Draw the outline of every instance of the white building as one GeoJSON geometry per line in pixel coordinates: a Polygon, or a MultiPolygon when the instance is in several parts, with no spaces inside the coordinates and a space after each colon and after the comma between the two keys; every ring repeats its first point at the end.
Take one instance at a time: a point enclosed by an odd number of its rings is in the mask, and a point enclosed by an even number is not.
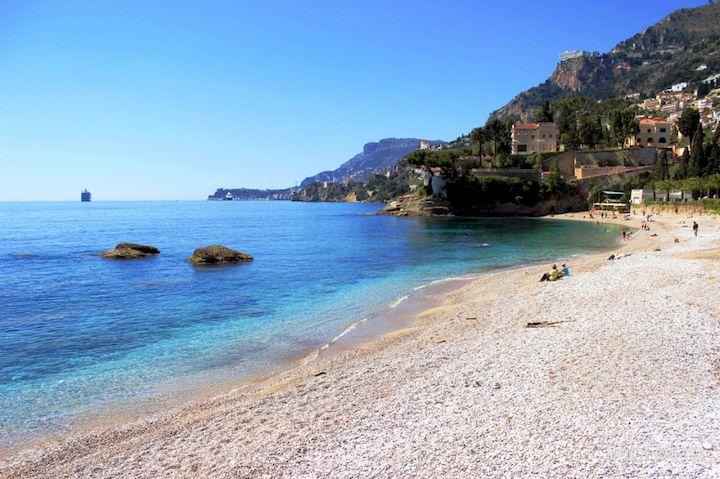
{"type": "Polygon", "coordinates": [[[695,104],[698,110],[708,109],[713,107],[713,100],[708,98],[704,98],[706,99],[701,99],[696,101],[695,104]]]}
{"type": "MultiPolygon", "coordinates": [[[[642,204],[649,201],[666,201],[666,192],[661,190],[657,190],[654,192],[650,189],[633,189],[631,192],[631,204],[642,204]]],[[[678,190],[672,190],[669,196],[670,201],[688,201],[692,200],[692,196],[691,192],[682,192],[678,190]]]]}
{"type": "Polygon", "coordinates": [[[684,90],[684,89],[688,87],[688,82],[682,82],[672,85],[671,90],[674,92],[680,92],[684,90]]]}
{"type": "Polygon", "coordinates": [[[576,58],[583,57],[596,57],[600,55],[598,51],[593,51],[571,50],[567,50],[560,53],[559,57],[561,62],[576,58]]]}
{"type": "Polygon", "coordinates": [[[718,82],[720,81],[720,74],[715,74],[703,80],[703,83],[707,83],[718,82]]]}

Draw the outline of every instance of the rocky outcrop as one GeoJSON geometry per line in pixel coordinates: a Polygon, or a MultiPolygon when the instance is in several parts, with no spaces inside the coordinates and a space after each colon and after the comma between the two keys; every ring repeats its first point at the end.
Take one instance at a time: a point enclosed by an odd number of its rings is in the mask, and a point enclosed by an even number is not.
{"type": "Polygon", "coordinates": [[[387,204],[385,208],[378,213],[379,215],[398,216],[446,216],[451,214],[450,203],[445,200],[428,197],[421,197],[415,193],[401,196],[387,204]]]}
{"type": "Polygon", "coordinates": [[[143,258],[159,254],[160,250],[154,246],[131,243],[120,243],[113,249],[111,249],[100,254],[101,257],[109,259],[136,259],[143,258]]]}
{"type": "Polygon", "coordinates": [[[611,81],[615,70],[614,62],[608,57],[603,56],[601,57],[581,57],[569,60],[559,63],[550,78],[550,82],[559,87],[574,93],[578,92],[584,89],[589,85],[611,81]]]}
{"type": "Polygon", "coordinates": [[[253,260],[252,256],[230,248],[220,245],[211,245],[206,247],[196,249],[188,260],[192,263],[200,265],[227,264],[232,264],[249,262],[253,260]]]}
{"type": "Polygon", "coordinates": [[[525,205],[514,203],[495,203],[483,205],[454,205],[445,200],[425,197],[421,197],[415,194],[404,195],[389,203],[377,214],[391,216],[463,216],[472,217],[495,216],[529,216],[533,217],[568,212],[580,211],[587,208],[587,200],[581,192],[557,199],[549,199],[533,205],[525,205]]]}

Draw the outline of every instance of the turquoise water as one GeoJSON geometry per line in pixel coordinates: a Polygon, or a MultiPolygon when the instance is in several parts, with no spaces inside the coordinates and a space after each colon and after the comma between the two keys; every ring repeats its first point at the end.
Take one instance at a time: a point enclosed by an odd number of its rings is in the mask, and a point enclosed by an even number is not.
{"type": "Polygon", "coordinates": [[[201,377],[246,378],[329,341],[353,321],[371,316],[414,288],[439,279],[583,253],[608,247],[618,236],[619,229],[605,225],[534,219],[399,218],[363,215],[380,209],[378,205],[271,202],[80,202],[74,203],[0,203],[0,442],[9,442],[32,431],[58,431],[71,415],[90,415],[105,403],[143,401],[179,384],[189,388],[201,377]],[[198,268],[185,261],[195,247],[219,243],[253,254],[255,261],[245,265],[198,268]],[[133,261],[110,261],[93,254],[125,241],[153,244],[163,252],[157,257],[133,261]]]}

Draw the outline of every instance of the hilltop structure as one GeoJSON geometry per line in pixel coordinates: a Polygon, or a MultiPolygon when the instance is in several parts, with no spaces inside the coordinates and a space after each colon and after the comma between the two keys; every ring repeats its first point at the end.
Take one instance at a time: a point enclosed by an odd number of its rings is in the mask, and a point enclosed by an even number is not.
{"type": "Polygon", "coordinates": [[[586,57],[597,57],[601,54],[597,51],[591,51],[571,50],[567,50],[560,53],[559,57],[561,62],[577,58],[586,57]]]}

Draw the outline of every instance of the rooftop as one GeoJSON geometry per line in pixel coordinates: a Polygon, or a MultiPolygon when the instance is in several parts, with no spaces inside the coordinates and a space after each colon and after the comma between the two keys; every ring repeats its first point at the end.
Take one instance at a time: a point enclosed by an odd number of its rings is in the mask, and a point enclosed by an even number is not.
{"type": "Polygon", "coordinates": [[[671,122],[667,120],[657,119],[647,118],[643,118],[645,119],[640,119],[639,122],[641,124],[666,124],[671,123],[671,122]]]}
{"type": "Polygon", "coordinates": [[[515,129],[526,130],[532,130],[540,128],[541,125],[546,124],[554,124],[554,122],[541,122],[539,123],[516,123],[513,125],[515,129]]]}

